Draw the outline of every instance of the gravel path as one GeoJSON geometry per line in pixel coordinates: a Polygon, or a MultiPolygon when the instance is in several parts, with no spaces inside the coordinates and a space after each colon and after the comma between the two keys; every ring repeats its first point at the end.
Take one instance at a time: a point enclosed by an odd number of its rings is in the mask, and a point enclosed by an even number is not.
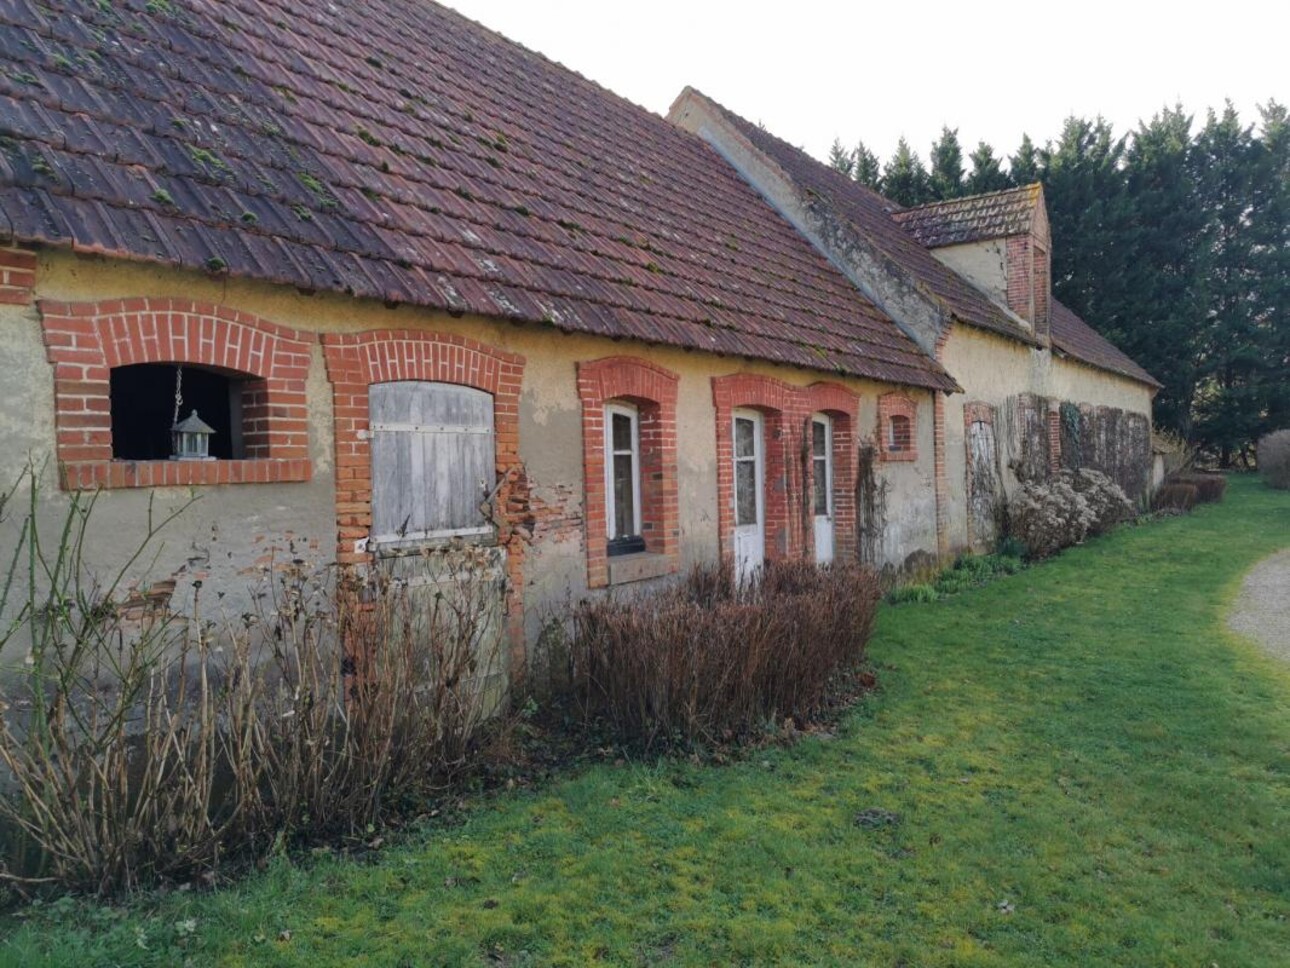
{"type": "Polygon", "coordinates": [[[1228,617],[1228,624],[1231,629],[1254,640],[1274,656],[1290,662],[1290,548],[1262,560],[1247,574],[1241,591],[1228,617]]]}

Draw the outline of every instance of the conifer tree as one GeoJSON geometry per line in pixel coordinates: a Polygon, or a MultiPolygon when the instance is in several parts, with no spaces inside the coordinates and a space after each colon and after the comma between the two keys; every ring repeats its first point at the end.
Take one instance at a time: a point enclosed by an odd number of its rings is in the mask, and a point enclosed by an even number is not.
{"type": "Polygon", "coordinates": [[[866,187],[876,191],[880,190],[881,182],[881,165],[877,156],[867,148],[863,141],[859,141],[852,154],[853,162],[853,178],[866,187]]]}
{"type": "Polygon", "coordinates": [[[903,206],[915,206],[931,200],[931,195],[928,173],[917,153],[911,150],[905,138],[901,136],[895,152],[882,171],[881,193],[889,199],[903,206]]]}
{"type": "Polygon", "coordinates": [[[963,194],[963,155],[956,130],[943,125],[940,137],[931,145],[930,160],[930,190],[934,199],[941,200],[956,198],[963,194]]]}
{"type": "Polygon", "coordinates": [[[1115,243],[1117,250],[1132,250],[1125,262],[1124,302],[1118,310],[1119,329],[1105,334],[1165,385],[1154,403],[1155,424],[1189,436],[1197,376],[1197,356],[1203,315],[1202,238],[1206,219],[1197,202],[1197,169],[1191,129],[1192,119],[1179,106],[1161,112],[1137,129],[1125,154],[1125,186],[1134,221],[1134,234],[1115,243]]]}
{"type": "Polygon", "coordinates": [[[1042,180],[1044,162],[1042,153],[1037,149],[1028,134],[1024,134],[1017,153],[1009,158],[1009,176],[1012,186],[1019,187],[1042,180]]]}
{"type": "Polygon", "coordinates": [[[839,138],[835,138],[829,150],[828,164],[835,170],[849,177],[853,174],[853,156],[843,145],[839,138]]]}
{"type": "Polygon", "coordinates": [[[1120,165],[1124,150],[1124,138],[1115,138],[1108,123],[1099,118],[1094,121],[1073,117],[1066,119],[1060,139],[1043,153],[1043,177],[1052,237],[1052,270],[1054,295],[1081,316],[1092,321],[1113,339],[1127,333],[1124,311],[1129,264],[1136,258],[1134,224],[1120,165]]]}
{"type": "Polygon", "coordinates": [[[972,195],[998,191],[1009,187],[1009,179],[1002,169],[1000,160],[995,157],[992,147],[984,141],[980,141],[977,148],[970,154],[971,169],[964,182],[965,194],[972,195]]]}

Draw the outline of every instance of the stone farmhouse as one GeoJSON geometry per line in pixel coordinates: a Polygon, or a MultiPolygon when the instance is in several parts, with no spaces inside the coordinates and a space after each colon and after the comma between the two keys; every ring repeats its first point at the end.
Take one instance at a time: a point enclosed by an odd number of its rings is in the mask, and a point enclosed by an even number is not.
{"type": "Polygon", "coordinates": [[[466,540],[489,546],[501,571],[513,677],[553,607],[596,589],[646,587],[697,562],[728,556],[744,573],[773,558],[856,559],[890,567],[992,543],[1008,490],[1062,466],[1101,466],[1137,495],[1148,487],[1152,378],[1050,296],[1050,242],[1039,186],[903,211],[689,89],[664,120],[451,11],[424,0],[234,0],[156,4],[17,0],[0,8],[0,445],[7,484],[29,455],[46,468],[42,497],[53,521],[74,489],[101,490],[86,560],[109,568],[152,513],[200,497],[171,527],[142,584],[182,593],[195,578],[234,597],[286,555],[357,565],[466,540]],[[172,427],[195,412],[209,431],[207,460],[175,460],[172,427]]]}

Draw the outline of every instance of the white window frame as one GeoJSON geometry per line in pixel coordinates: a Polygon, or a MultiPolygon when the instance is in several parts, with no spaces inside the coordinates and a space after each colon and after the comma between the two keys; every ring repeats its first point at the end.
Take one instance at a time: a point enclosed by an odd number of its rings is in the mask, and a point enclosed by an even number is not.
{"type": "MultiPolygon", "coordinates": [[[[823,461],[825,466],[826,496],[826,509],[823,515],[832,518],[835,512],[834,503],[834,487],[833,419],[828,414],[816,413],[811,417],[812,429],[811,451],[812,465],[812,488],[814,488],[814,470],[816,461],[823,461]],[[825,434],[825,453],[817,456],[814,451],[814,428],[817,424],[823,426],[825,434]]],[[[819,516],[819,512],[814,510],[815,504],[813,494],[812,509],[814,515],[819,516]]]]}
{"type": "Polygon", "coordinates": [[[642,537],[643,531],[641,492],[642,488],[641,459],[639,433],[639,410],[630,404],[611,403],[604,407],[604,442],[606,529],[607,538],[612,541],[620,537],[642,537]],[[614,478],[615,457],[629,454],[632,459],[632,478],[634,513],[633,524],[635,529],[630,536],[614,535],[614,524],[616,517],[614,478]],[[613,417],[616,415],[626,416],[631,422],[631,451],[614,450],[613,417]]]}

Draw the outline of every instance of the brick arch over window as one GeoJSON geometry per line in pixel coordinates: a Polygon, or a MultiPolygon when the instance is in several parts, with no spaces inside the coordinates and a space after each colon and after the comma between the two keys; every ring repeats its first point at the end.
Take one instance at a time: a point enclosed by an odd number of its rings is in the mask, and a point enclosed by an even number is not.
{"type": "Polygon", "coordinates": [[[379,330],[348,334],[326,334],[323,338],[325,360],[333,391],[335,429],[338,562],[357,565],[372,560],[365,543],[370,535],[372,490],[369,426],[369,386],[374,383],[413,381],[453,383],[484,391],[493,396],[496,466],[501,484],[494,504],[498,513],[498,541],[507,548],[508,592],[508,627],[511,645],[511,672],[516,681],[523,676],[524,650],[522,604],[524,541],[531,523],[528,517],[527,483],[519,456],[519,397],[525,360],[522,356],[504,352],[465,337],[410,330],[379,330]]]}
{"type": "Polygon", "coordinates": [[[39,302],[47,358],[54,366],[57,448],[63,488],[103,488],[297,481],[310,478],[305,387],[309,365],[309,347],[314,337],[227,307],[170,298],[141,298],[90,303],[39,302]],[[248,459],[199,462],[113,460],[110,370],[143,363],[172,363],[213,368],[255,378],[242,399],[248,459]]]}
{"type": "Polygon", "coordinates": [[[900,392],[890,392],[878,398],[878,446],[880,459],[887,461],[916,461],[918,433],[917,422],[917,406],[911,398],[900,392]]]}
{"type": "Polygon", "coordinates": [[[679,376],[663,367],[637,358],[620,356],[578,363],[578,390],[582,405],[583,426],[586,545],[589,588],[605,587],[610,581],[606,519],[607,510],[605,452],[605,405],[612,401],[624,401],[638,408],[641,492],[641,524],[647,552],[661,556],[660,567],[648,572],[648,576],[675,572],[679,565],[679,529],[676,413],[679,376]]]}

